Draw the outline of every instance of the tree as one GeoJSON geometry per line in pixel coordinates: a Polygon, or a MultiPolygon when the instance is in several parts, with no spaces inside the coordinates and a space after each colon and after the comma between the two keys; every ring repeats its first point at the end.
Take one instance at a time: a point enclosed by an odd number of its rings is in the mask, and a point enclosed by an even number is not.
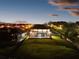
{"type": "MultiPolygon", "coordinates": [[[[74,49],[76,49],[79,50],[79,44],[78,43],[79,43],[79,38],[77,37],[78,36],[78,32],[75,29],[76,29],[76,24],[75,23],[64,23],[62,24],[63,26],[61,30],[53,27],[53,26],[52,27],[50,26],[50,28],[52,32],[55,32],[58,33],[64,41],[65,40],[67,42],[71,43],[75,47],[74,49]]],[[[49,24],[51,25],[52,24],[54,23],[50,22],[49,24]],[[50,23],[51,23],[51,24],[50,23]]],[[[59,25],[60,25],[60,24],[59,25]]],[[[56,25],[55,26],[56,26],[56,25]]]]}

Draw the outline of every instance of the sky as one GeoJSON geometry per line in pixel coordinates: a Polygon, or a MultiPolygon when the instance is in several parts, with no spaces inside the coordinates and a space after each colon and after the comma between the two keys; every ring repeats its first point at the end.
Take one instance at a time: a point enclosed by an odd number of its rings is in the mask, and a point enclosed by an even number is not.
{"type": "Polygon", "coordinates": [[[46,23],[50,21],[61,21],[74,22],[79,20],[79,1],[77,0],[69,0],[71,1],[67,0],[55,0],[57,1],[53,0],[0,0],[0,21],[3,22],[12,22],[21,21],[35,24],[40,23],[38,24],[45,23],[46,23]],[[58,3],[55,3],[56,2],[58,3]]]}

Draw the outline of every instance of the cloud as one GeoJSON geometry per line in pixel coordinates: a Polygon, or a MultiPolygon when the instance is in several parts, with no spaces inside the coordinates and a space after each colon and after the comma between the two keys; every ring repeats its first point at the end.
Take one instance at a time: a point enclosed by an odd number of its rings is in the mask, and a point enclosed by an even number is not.
{"type": "Polygon", "coordinates": [[[79,11],[79,8],[69,7],[62,7],[64,8],[59,8],[59,10],[63,10],[72,11],[79,11]]]}
{"type": "Polygon", "coordinates": [[[60,16],[57,14],[48,14],[48,16],[60,16]]]}
{"type": "Polygon", "coordinates": [[[77,12],[78,11],[74,11],[69,14],[72,16],[79,16],[79,11],[77,12]]]}
{"type": "MultiPolygon", "coordinates": [[[[48,0],[48,3],[52,5],[54,5],[58,7],[57,10],[68,11],[70,12],[68,13],[72,16],[79,16],[79,0],[48,0]],[[77,6],[78,6],[78,7],[77,8],[77,6]]],[[[53,14],[49,14],[49,16],[55,16],[53,14]]]]}
{"type": "Polygon", "coordinates": [[[79,0],[49,0],[48,3],[52,5],[63,6],[78,6],[79,4],[79,0]]]}

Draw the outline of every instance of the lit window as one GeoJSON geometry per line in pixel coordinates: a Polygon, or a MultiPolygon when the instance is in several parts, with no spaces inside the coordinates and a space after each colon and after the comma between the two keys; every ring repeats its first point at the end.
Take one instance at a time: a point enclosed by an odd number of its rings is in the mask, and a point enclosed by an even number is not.
{"type": "Polygon", "coordinates": [[[33,31],[39,31],[37,29],[33,29],[33,31]]]}
{"type": "Polygon", "coordinates": [[[46,32],[48,30],[44,29],[43,32],[46,32]]]}
{"type": "Polygon", "coordinates": [[[40,29],[37,31],[42,32],[42,30],[40,29]]]}

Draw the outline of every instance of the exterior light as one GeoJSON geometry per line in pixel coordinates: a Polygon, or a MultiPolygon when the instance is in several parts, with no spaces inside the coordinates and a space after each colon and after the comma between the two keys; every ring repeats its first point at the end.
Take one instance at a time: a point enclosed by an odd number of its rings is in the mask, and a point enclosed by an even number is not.
{"type": "Polygon", "coordinates": [[[20,26],[24,28],[25,26],[24,25],[20,26]]]}
{"type": "Polygon", "coordinates": [[[25,29],[29,29],[33,26],[31,25],[27,25],[26,24],[25,29]]]}
{"type": "Polygon", "coordinates": [[[24,28],[20,28],[24,31],[26,30],[24,28]]]}
{"type": "Polygon", "coordinates": [[[48,25],[52,28],[62,30],[63,28],[62,29],[63,25],[61,25],[57,26],[53,24],[50,24],[52,25],[48,25]]]}
{"type": "Polygon", "coordinates": [[[27,25],[25,28],[26,29],[28,29],[27,25]]]}
{"type": "Polygon", "coordinates": [[[17,25],[14,27],[19,28],[21,27],[17,25]]]}
{"type": "Polygon", "coordinates": [[[12,26],[8,25],[5,27],[9,28],[12,26]]]}
{"type": "Polygon", "coordinates": [[[53,39],[56,40],[61,40],[61,37],[56,35],[54,35],[50,37],[53,39]]]}
{"type": "Polygon", "coordinates": [[[6,26],[2,25],[1,24],[0,28],[4,28],[6,26]]]}
{"type": "Polygon", "coordinates": [[[28,28],[31,28],[32,26],[33,25],[28,25],[28,28]]]}
{"type": "Polygon", "coordinates": [[[57,29],[62,30],[63,28],[62,27],[64,26],[60,25],[57,29]]]}

